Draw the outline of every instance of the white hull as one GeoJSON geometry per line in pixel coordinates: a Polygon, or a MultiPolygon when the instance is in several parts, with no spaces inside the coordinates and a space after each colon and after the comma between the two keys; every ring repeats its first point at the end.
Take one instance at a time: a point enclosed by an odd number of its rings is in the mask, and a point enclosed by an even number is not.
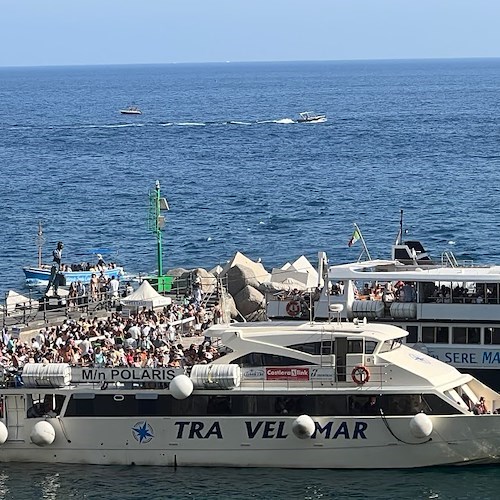
{"type": "Polygon", "coordinates": [[[9,439],[1,448],[0,462],[33,462],[112,465],[213,466],[253,467],[318,468],[408,468],[442,465],[497,462],[500,454],[500,432],[497,415],[472,416],[457,415],[433,417],[434,430],[430,438],[417,439],[409,431],[410,417],[387,418],[388,426],[398,438],[413,444],[405,444],[392,436],[381,417],[322,417],[314,420],[327,429],[310,438],[298,439],[291,430],[294,417],[274,418],[217,417],[213,418],[154,417],[150,418],[81,418],[47,419],[56,431],[55,442],[44,447],[35,446],[30,440],[31,429],[40,419],[26,419],[16,442],[9,439]],[[133,435],[132,428],[145,420],[154,434],[149,442],[140,443],[133,435]],[[364,431],[355,433],[356,425],[364,431]]]}
{"type": "Polygon", "coordinates": [[[307,120],[298,120],[298,123],[323,123],[327,121],[327,118],[325,117],[320,117],[322,118],[307,120]]]}
{"type": "Polygon", "coordinates": [[[227,352],[210,363],[193,365],[187,374],[182,368],[77,368],[64,364],[25,364],[21,375],[5,379],[0,410],[0,461],[137,465],[316,468],[411,468],[444,465],[497,462],[500,456],[500,395],[469,375],[465,375],[444,363],[400,344],[405,332],[393,326],[339,323],[317,324],[295,322],[273,323],[213,325],[204,334],[211,339],[218,339],[227,352]]]}

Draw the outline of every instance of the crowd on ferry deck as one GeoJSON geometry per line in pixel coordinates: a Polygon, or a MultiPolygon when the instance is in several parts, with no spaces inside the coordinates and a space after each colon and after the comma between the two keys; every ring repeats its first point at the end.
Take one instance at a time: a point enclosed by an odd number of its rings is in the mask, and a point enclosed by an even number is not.
{"type": "MultiPolygon", "coordinates": [[[[500,291],[496,284],[488,285],[481,283],[476,283],[473,291],[463,286],[456,284],[453,288],[445,284],[440,285],[428,282],[430,283],[423,283],[423,287],[420,291],[422,302],[433,303],[476,303],[481,304],[485,303],[496,304],[500,304],[500,291]]],[[[355,297],[359,300],[381,300],[384,302],[417,302],[417,297],[416,284],[413,282],[405,282],[400,280],[395,283],[389,282],[372,285],[366,282],[361,289],[355,288],[355,297]]],[[[331,295],[342,295],[344,292],[344,285],[342,281],[335,283],[329,283],[329,291],[331,295]]]]}
{"type": "Polygon", "coordinates": [[[184,367],[200,363],[208,363],[219,356],[218,351],[207,341],[199,341],[187,347],[183,346],[182,337],[187,336],[199,337],[212,323],[220,321],[220,309],[218,305],[207,309],[191,295],[187,294],[181,304],[172,304],[157,312],[145,308],[129,317],[122,317],[119,312],[114,312],[107,318],[87,318],[83,316],[76,320],[65,320],[63,324],[44,328],[34,335],[30,343],[18,341],[7,328],[3,329],[0,345],[0,365],[5,369],[21,370],[26,363],[67,363],[72,366],[95,367],[114,367],[118,366],[139,367],[184,367]]]}

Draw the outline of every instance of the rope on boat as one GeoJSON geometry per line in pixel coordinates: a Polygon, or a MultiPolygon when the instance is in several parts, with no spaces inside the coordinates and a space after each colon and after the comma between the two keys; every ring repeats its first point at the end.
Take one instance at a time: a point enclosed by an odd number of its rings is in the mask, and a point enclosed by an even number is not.
{"type": "Polygon", "coordinates": [[[426,441],[418,442],[411,442],[404,440],[400,438],[394,433],[390,427],[386,417],[382,409],[380,408],[379,410],[381,418],[391,435],[398,441],[405,444],[412,445],[418,445],[425,444],[433,440],[430,436],[426,441]]]}

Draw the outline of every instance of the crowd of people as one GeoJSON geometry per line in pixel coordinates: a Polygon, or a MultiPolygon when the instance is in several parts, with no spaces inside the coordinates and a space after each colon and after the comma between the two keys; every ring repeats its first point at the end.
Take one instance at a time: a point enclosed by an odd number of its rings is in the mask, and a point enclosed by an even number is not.
{"type": "Polygon", "coordinates": [[[21,370],[26,363],[67,363],[73,366],[96,367],[115,367],[119,366],[140,367],[184,367],[199,363],[207,363],[218,357],[218,353],[208,340],[203,338],[203,331],[218,319],[213,309],[208,310],[195,300],[193,296],[187,294],[181,304],[171,304],[159,312],[145,308],[128,317],[123,317],[120,312],[114,312],[103,318],[82,316],[76,320],[67,319],[60,325],[49,326],[34,333],[31,341],[27,342],[15,337],[7,327],[3,329],[0,345],[0,365],[5,369],[21,370]],[[184,337],[191,337],[196,341],[187,347],[184,337]]]}

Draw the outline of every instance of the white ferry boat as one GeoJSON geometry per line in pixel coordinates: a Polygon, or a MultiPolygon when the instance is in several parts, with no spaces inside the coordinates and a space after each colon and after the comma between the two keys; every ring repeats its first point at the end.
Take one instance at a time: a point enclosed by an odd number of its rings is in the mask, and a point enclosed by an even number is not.
{"type": "MultiPolygon", "coordinates": [[[[499,369],[500,365],[500,266],[475,266],[470,263],[459,264],[451,253],[443,253],[440,262],[433,262],[419,241],[413,241],[393,245],[391,260],[370,260],[330,266],[320,266],[319,273],[322,278],[321,290],[306,296],[281,298],[271,294],[267,301],[267,313],[269,318],[301,319],[312,317],[318,320],[329,318],[331,304],[343,305],[342,319],[349,320],[366,318],[372,322],[391,323],[409,332],[406,342],[421,351],[474,375],[495,389],[500,389],[499,369]]],[[[320,254],[320,262],[326,262],[326,254],[320,254]]]]}
{"type": "Polygon", "coordinates": [[[0,462],[27,462],[185,466],[282,467],[297,468],[408,468],[441,465],[498,462],[500,455],[500,416],[495,413],[500,406],[500,395],[471,376],[402,344],[406,332],[394,326],[361,322],[288,322],[217,325],[206,331],[208,336],[219,341],[225,355],[208,364],[193,366],[188,376],[182,369],[167,368],[145,369],[124,367],[102,368],[73,368],[63,364],[28,364],[23,368],[22,379],[4,380],[1,392],[0,462]]]}

